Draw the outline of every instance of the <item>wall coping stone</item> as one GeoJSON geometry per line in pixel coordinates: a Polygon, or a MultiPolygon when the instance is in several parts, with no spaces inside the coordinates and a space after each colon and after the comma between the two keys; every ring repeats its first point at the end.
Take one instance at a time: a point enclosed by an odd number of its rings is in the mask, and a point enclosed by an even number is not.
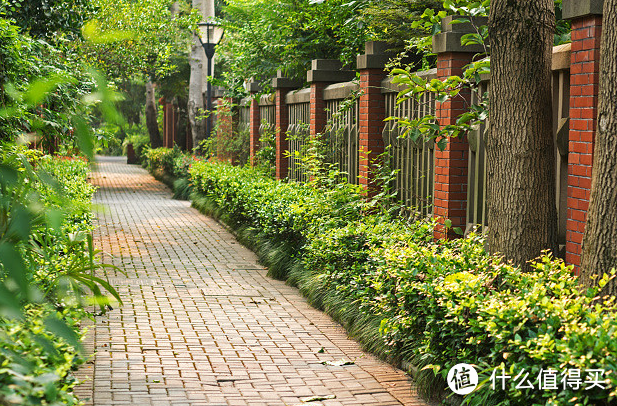
{"type": "Polygon", "coordinates": [[[553,47],[552,62],[552,69],[553,71],[569,69],[571,64],[571,43],[568,43],[553,47]]]}
{"type": "Polygon", "coordinates": [[[323,96],[324,100],[331,100],[344,99],[350,96],[353,91],[357,91],[360,87],[358,83],[354,81],[349,82],[337,83],[327,86],[324,90],[323,96]]]}
{"type": "Polygon", "coordinates": [[[261,96],[259,99],[259,106],[265,106],[274,105],[275,103],[275,97],[276,97],[274,93],[269,93],[271,94],[266,94],[261,96]]]}
{"type": "Polygon", "coordinates": [[[299,90],[291,91],[286,95],[286,104],[290,105],[291,104],[309,103],[310,99],[311,89],[309,88],[304,88],[299,90]]]}

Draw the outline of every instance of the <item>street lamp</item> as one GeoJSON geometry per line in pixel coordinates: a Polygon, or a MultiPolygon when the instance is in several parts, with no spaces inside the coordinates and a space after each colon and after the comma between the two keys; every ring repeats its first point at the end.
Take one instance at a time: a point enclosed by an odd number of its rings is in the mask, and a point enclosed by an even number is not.
{"type": "MultiPolygon", "coordinates": [[[[198,23],[201,36],[198,36],[200,42],[203,48],[207,58],[207,77],[209,78],[212,74],[212,60],[215,52],[215,48],[222,38],[224,32],[222,27],[215,23],[209,22],[198,23]]],[[[212,100],[212,92],[210,79],[207,82],[207,92],[206,109],[208,112],[208,116],[206,119],[206,137],[209,138],[211,134],[211,122],[212,100]]]]}

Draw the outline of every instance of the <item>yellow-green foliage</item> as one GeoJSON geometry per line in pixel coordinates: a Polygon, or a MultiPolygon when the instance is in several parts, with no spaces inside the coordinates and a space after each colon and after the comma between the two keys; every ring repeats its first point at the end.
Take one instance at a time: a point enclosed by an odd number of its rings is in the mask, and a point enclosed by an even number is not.
{"type": "Polygon", "coordinates": [[[484,252],[482,236],[473,234],[455,241],[432,241],[433,222],[424,220],[411,223],[366,209],[372,205],[364,201],[354,188],[342,185],[321,189],[308,185],[275,181],[254,170],[196,161],[189,170],[194,189],[193,200],[195,205],[223,219],[257,250],[264,262],[280,277],[289,277],[315,305],[329,311],[369,348],[392,360],[407,360],[421,368],[416,377],[427,396],[446,388],[445,377],[450,367],[462,362],[477,365],[482,385],[463,400],[473,405],[610,405],[616,403],[617,323],[614,298],[599,301],[597,289],[580,289],[571,269],[560,260],[544,255],[534,263],[532,272],[524,272],[484,252]],[[562,372],[572,369],[603,369],[606,389],[567,388],[558,390],[516,389],[514,380],[509,381],[506,390],[492,390],[489,385],[492,372],[501,368],[514,377],[524,369],[534,381],[542,369],[552,368],[562,372]]]}

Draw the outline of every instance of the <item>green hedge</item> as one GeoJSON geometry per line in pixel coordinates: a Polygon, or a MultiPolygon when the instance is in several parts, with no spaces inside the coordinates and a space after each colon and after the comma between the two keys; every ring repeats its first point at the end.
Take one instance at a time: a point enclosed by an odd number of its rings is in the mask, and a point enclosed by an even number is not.
{"type": "Polygon", "coordinates": [[[531,272],[524,272],[484,252],[482,237],[474,234],[454,241],[433,241],[433,221],[423,220],[409,223],[375,210],[376,204],[363,198],[357,187],[333,182],[324,187],[275,181],[255,170],[194,160],[189,170],[193,204],[205,212],[223,220],[235,230],[243,242],[255,249],[272,274],[298,286],[314,305],[327,311],[343,324],[366,348],[391,361],[415,364],[414,373],[421,392],[428,397],[448,396],[450,401],[461,402],[463,398],[450,395],[445,379],[450,368],[459,363],[474,364],[479,373],[480,386],[463,400],[473,405],[604,405],[615,404],[617,341],[612,338],[617,330],[616,307],[613,298],[602,301],[597,298],[598,290],[579,288],[569,266],[547,254],[536,261],[531,272]],[[558,379],[561,390],[516,389],[514,380],[507,381],[506,390],[491,389],[491,374],[502,370],[513,378],[524,370],[537,387],[536,377],[551,367],[560,373],[578,369],[584,381],[588,369],[603,369],[606,389],[562,388],[561,374],[558,379]]]}
{"type": "Polygon", "coordinates": [[[171,188],[174,192],[174,198],[187,200],[192,188],[187,178],[190,165],[197,159],[197,157],[184,153],[176,146],[172,149],[166,148],[148,149],[144,154],[144,165],[153,175],[157,180],[161,181],[171,188]]]}
{"type": "Polygon", "coordinates": [[[80,158],[40,156],[39,152],[2,144],[0,148],[0,166],[2,170],[0,218],[2,222],[1,251],[15,249],[21,259],[10,264],[24,268],[19,276],[6,266],[9,260],[3,256],[0,275],[1,287],[19,285],[19,277],[26,285],[12,287],[13,291],[0,290],[0,309],[5,316],[0,316],[0,405],[70,405],[79,403],[72,391],[77,382],[72,373],[86,359],[76,344],[84,333],[81,323],[89,315],[84,309],[82,301],[85,288],[97,288],[88,277],[91,267],[92,248],[88,236],[93,229],[91,201],[95,188],[86,181],[90,173],[89,164],[80,158]],[[11,303],[11,293],[17,294],[21,301],[22,310],[16,315],[11,303]]]}

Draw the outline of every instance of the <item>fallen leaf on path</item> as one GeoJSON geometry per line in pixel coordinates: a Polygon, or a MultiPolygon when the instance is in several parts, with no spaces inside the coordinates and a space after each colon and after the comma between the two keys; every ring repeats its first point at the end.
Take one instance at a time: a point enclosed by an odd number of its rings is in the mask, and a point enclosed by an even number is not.
{"type": "MultiPolygon", "coordinates": [[[[306,403],[324,400],[327,400],[336,398],[336,396],[334,395],[318,395],[314,396],[306,397],[300,399],[301,402],[306,403]]],[[[317,406],[314,404],[310,406],[317,406]]]]}

